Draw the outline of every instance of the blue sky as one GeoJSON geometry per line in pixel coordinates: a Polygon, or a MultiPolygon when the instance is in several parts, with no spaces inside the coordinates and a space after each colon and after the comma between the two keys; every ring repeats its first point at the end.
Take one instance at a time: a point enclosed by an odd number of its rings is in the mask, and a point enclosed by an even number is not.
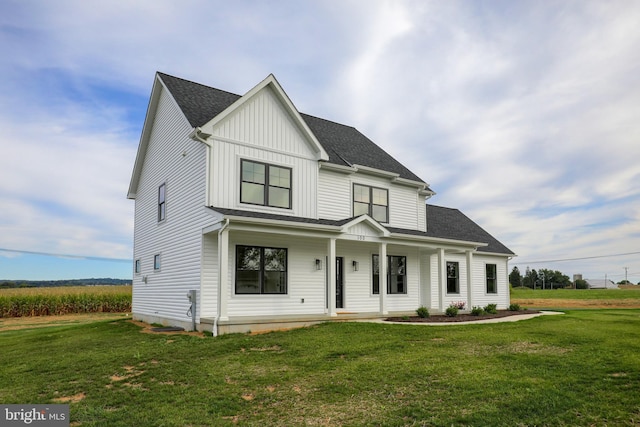
{"type": "Polygon", "coordinates": [[[640,282],[640,30],[640,2],[634,0],[592,1],[281,1],[55,1],[6,0],[0,3],[0,249],[0,279],[57,279],[106,276],[130,278],[133,228],[133,202],[125,198],[155,71],[161,71],[242,95],[270,73],[274,73],[300,111],[357,127],[429,183],[437,193],[430,203],[459,208],[518,254],[511,266],[558,269],[566,274],[582,273],[585,277],[623,279],[627,266],[630,281],[640,282]],[[101,260],[23,254],[14,250],[95,257],[101,260]],[[538,264],[533,262],[617,255],[627,255],[538,264]]]}

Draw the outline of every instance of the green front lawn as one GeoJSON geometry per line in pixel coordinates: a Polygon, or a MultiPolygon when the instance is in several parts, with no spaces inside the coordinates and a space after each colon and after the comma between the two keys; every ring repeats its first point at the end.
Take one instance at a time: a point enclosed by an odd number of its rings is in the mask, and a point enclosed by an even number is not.
{"type": "Polygon", "coordinates": [[[390,426],[455,425],[490,426],[547,425],[640,425],[640,310],[588,310],[512,323],[454,326],[397,325],[360,323],[332,323],[304,329],[253,336],[236,334],[216,338],[179,335],[140,334],[138,327],[126,321],[0,332],[0,403],[39,403],[70,402],[72,426],[200,426],[223,425],[381,425],[390,426]]]}
{"type": "Polygon", "coordinates": [[[538,289],[534,290],[529,288],[524,287],[512,288],[510,293],[511,299],[535,299],[539,298],[552,299],[572,299],[583,300],[626,299],[640,299],[640,286],[636,289],[564,289],[544,290],[538,289]]]}

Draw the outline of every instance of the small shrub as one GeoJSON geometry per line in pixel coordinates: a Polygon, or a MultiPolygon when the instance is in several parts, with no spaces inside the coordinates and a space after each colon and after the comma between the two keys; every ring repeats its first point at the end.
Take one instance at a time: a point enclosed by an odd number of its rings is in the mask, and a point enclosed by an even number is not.
{"type": "Polygon", "coordinates": [[[475,316],[480,316],[484,314],[484,310],[483,308],[478,306],[474,306],[471,311],[471,314],[475,316]]]}
{"type": "Polygon", "coordinates": [[[423,306],[420,306],[416,311],[417,315],[421,318],[427,318],[430,316],[429,312],[427,308],[423,306]]]}
{"type": "Polygon", "coordinates": [[[455,317],[458,315],[458,311],[459,311],[458,307],[454,305],[450,305],[445,311],[446,316],[451,317],[455,317]]]}
{"type": "Polygon", "coordinates": [[[409,316],[405,315],[400,318],[405,321],[406,321],[410,320],[409,316]]]}
{"type": "Polygon", "coordinates": [[[521,309],[520,305],[518,304],[510,304],[508,308],[509,311],[520,311],[521,309]]]}
{"type": "Polygon", "coordinates": [[[484,311],[488,314],[497,314],[497,305],[495,304],[488,304],[488,305],[484,307],[484,311]]]}

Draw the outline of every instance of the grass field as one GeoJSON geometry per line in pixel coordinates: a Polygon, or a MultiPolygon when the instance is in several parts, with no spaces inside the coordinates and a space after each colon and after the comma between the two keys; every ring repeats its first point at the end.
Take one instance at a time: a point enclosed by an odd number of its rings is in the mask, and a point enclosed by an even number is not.
{"type": "Polygon", "coordinates": [[[371,425],[396,426],[451,425],[494,426],[639,425],[640,417],[640,310],[581,310],[514,323],[438,327],[359,323],[332,323],[304,329],[253,336],[236,334],[215,338],[184,335],[141,334],[139,327],[126,320],[0,332],[0,403],[70,403],[72,426],[121,426],[314,425],[318,426],[371,425]]]}
{"type": "Polygon", "coordinates": [[[72,287],[15,288],[11,289],[0,289],[0,318],[7,318],[29,316],[63,315],[75,313],[114,312],[131,312],[131,286],[76,286],[72,287]]]}
{"type": "Polygon", "coordinates": [[[534,290],[527,288],[515,288],[511,290],[511,302],[519,304],[524,307],[537,308],[555,308],[559,309],[572,308],[640,308],[640,286],[624,289],[599,289],[579,290],[567,289],[545,290],[534,290]]]}

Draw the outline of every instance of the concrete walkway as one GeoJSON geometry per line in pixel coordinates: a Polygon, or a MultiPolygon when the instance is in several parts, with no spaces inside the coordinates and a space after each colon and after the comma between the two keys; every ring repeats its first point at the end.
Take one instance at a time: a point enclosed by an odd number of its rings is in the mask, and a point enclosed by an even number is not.
{"type": "Polygon", "coordinates": [[[563,312],[553,311],[541,311],[537,313],[521,314],[498,318],[493,318],[473,321],[453,322],[397,322],[387,321],[383,319],[372,319],[352,320],[356,321],[382,323],[392,324],[415,325],[440,326],[451,326],[460,325],[479,324],[494,323],[513,322],[530,319],[545,315],[555,315],[564,314],[563,312]]]}

